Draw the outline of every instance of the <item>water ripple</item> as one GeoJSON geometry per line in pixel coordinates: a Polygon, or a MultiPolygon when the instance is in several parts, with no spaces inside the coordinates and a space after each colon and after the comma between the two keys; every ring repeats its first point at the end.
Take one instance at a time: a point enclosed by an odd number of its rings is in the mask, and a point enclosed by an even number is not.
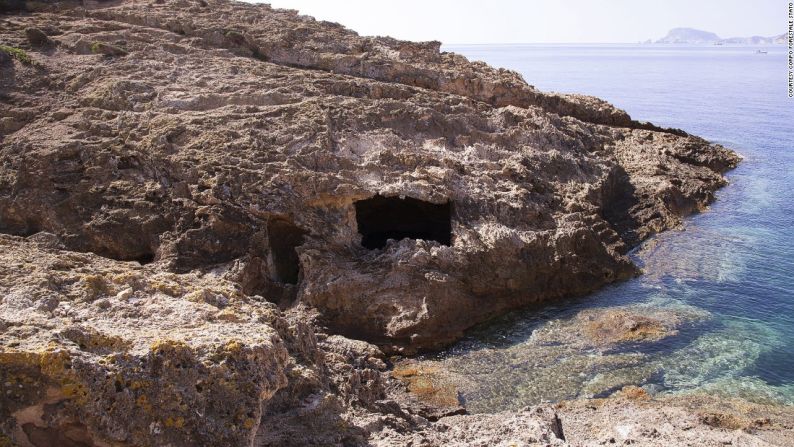
{"type": "Polygon", "coordinates": [[[466,339],[446,352],[422,359],[441,367],[462,393],[471,411],[495,411],[550,400],[607,394],[626,384],[640,385],[655,393],[682,393],[701,391],[759,401],[794,405],[794,223],[794,127],[794,107],[785,95],[785,50],[781,47],[770,47],[767,57],[757,57],[754,49],[740,47],[596,46],[483,45],[447,48],[475,59],[520,71],[529,82],[545,90],[588,93],[606,99],[627,110],[633,117],[684,129],[738,150],[746,159],[729,177],[730,185],[720,191],[710,210],[687,220],[684,231],[666,232],[632,255],[647,274],[580,299],[569,300],[544,308],[514,313],[490,325],[472,331],[466,339]],[[654,342],[598,348],[564,332],[576,332],[571,325],[582,313],[626,309],[646,315],[665,315],[679,320],[675,335],[654,342]]]}

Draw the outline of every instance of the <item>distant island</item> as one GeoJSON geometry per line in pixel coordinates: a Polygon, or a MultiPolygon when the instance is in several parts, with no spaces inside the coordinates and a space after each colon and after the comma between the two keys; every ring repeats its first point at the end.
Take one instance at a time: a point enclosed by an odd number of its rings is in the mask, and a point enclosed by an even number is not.
{"type": "Polygon", "coordinates": [[[759,36],[743,37],[721,38],[716,33],[690,28],[673,28],[668,32],[666,36],[653,42],[649,39],[646,43],[668,44],[718,44],[760,45],[779,44],[784,44],[786,35],[782,34],[776,36],[768,37],[759,36]]]}

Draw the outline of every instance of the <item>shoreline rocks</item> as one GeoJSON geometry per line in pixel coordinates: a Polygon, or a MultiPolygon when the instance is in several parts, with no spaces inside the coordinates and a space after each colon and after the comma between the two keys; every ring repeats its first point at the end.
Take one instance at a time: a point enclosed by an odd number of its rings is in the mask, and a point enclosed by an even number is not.
{"type": "Polygon", "coordinates": [[[37,66],[10,65],[4,68],[4,110],[15,122],[3,140],[4,174],[0,183],[0,232],[25,236],[45,231],[56,235],[65,248],[123,261],[154,262],[166,270],[185,273],[235,261],[243,290],[287,307],[300,303],[317,309],[323,321],[334,332],[374,342],[389,351],[407,354],[444,347],[473,325],[527,304],[584,294],[638,273],[623,253],[653,233],[678,225],[682,216],[703,209],[725,182],[720,173],[739,162],[734,152],[684,133],[650,129],[627,119],[604,119],[624,113],[598,100],[571,96],[562,106],[555,95],[538,92],[514,74],[439,51],[438,45],[359,36],[344,28],[265,6],[221,1],[202,4],[181,0],[141,8],[130,2],[100,3],[89,8],[56,2],[36,13],[6,16],[3,38],[33,54],[37,66]],[[25,29],[49,30],[56,50],[41,52],[29,45],[25,29]],[[113,58],[91,48],[119,48],[113,58]],[[376,247],[361,242],[376,235],[383,242],[376,247]],[[432,207],[447,207],[446,214],[430,217],[432,207]],[[464,79],[453,84],[440,78],[464,79]]]}
{"type": "MultiPolygon", "coordinates": [[[[420,444],[508,439],[499,433],[520,432],[523,442],[563,442],[548,408],[503,416],[452,416],[417,402],[390,373],[385,352],[408,354],[447,346],[476,324],[521,306],[586,293],[638,273],[624,253],[650,235],[678,225],[684,215],[705,208],[725,181],[721,174],[740,161],[733,151],[682,132],[633,121],[625,112],[593,97],[538,92],[515,73],[440,51],[438,42],[416,43],[360,36],[344,27],[261,5],[218,0],[158,0],[147,4],[119,0],[91,2],[4,2],[0,14],[0,42],[16,56],[0,57],[0,360],[0,444],[119,446],[397,444],[416,435],[420,444]]],[[[644,320],[635,323],[649,337],[659,329],[644,320]]]]}

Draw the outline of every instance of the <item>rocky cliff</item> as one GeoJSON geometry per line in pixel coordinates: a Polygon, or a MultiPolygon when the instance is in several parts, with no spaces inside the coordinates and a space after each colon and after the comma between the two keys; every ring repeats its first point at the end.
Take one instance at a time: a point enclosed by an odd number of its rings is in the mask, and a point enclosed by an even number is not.
{"type": "Polygon", "coordinates": [[[679,44],[683,43],[694,44],[712,43],[720,41],[720,37],[716,34],[712,32],[704,31],[691,28],[673,28],[668,32],[666,36],[656,41],[656,43],[674,43],[679,44]]]}
{"type": "MultiPolygon", "coordinates": [[[[638,273],[624,253],[651,234],[677,225],[684,215],[705,208],[725,181],[721,174],[739,161],[732,151],[679,131],[633,121],[625,112],[593,97],[538,92],[516,73],[439,51],[438,42],[416,43],[360,36],[340,26],[270,7],[218,0],[105,1],[101,2],[3,2],[0,23],[0,253],[0,419],[6,438],[22,445],[254,445],[400,443],[412,435],[432,444],[451,434],[428,422],[461,409],[440,410],[415,401],[390,377],[384,352],[409,354],[451,343],[470,327],[515,307],[587,292],[638,273]]],[[[563,436],[552,410],[540,408],[538,415],[503,421],[505,431],[561,443],[563,436]]],[[[483,417],[449,420],[464,437],[499,429],[483,417]]]]}
{"type": "Polygon", "coordinates": [[[654,43],[661,44],[722,44],[745,45],[763,45],[780,44],[784,43],[785,34],[767,37],[760,36],[721,38],[716,33],[689,28],[672,28],[665,37],[659,39],[654,43]]]}

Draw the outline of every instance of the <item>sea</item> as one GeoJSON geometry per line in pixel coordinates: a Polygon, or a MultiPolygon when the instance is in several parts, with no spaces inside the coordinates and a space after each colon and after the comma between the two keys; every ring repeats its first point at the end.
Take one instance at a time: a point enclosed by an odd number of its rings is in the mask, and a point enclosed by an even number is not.
{"type": "Polygon", "coordinates": [[[729,185],[718,192],[716,201],[705,211],[687,218],[682,227],[655,236],[629,254],[645,273],[636,278],[606,287],[592,295],[516,312],[471,330],[463,340],[447,350],[419,359],[435,364],[455,379],[461,398],[471,412],[492,412],[563,399],[606,396],[628,385],[640,386],[653,396],[703,392],[767,403],[794,405],[794,153],[794,99],[788,97],[786,46],[642,45],[509,45],[445,45],[441,49],[519,72],[528,83],[542,90],[598,96],[627,111],[635,119],[684,130],[734,149],[744,157],[743,163],[727,174],[729,185]],[[665,315],[676,321],[674,334],[657,342],[620,344],[605,350],[568,336],[578,314],[608,308],[625,309],[651,316],[665,315]]]}

